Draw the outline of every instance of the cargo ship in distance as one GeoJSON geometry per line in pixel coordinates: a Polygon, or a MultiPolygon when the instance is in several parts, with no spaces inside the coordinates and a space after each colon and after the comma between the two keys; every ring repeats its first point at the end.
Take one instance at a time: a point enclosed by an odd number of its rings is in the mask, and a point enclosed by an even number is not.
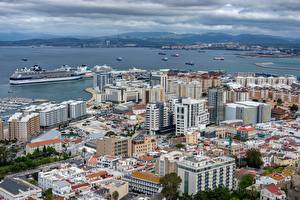
{"type": "Polygon", "coordinates": [[[75,68],[74,68],[67,66],[63,66],[57,69],[51,70],[45,70],[40,67],[41,66],[36,65],[34,67],[28,68],[17,69],[11,76],[9,80],[10,84],[13,85],[33,84],[42,83],[56,82],[65,81],[78,80],[83,78],[86,74],[85,70],[82,70],[81,67],[75,68]]]}

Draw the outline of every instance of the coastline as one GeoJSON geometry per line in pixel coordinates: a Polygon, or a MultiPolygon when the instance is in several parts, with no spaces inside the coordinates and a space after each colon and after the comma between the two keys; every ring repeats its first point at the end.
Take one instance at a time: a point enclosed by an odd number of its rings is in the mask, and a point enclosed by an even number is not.
{"type": "Polygon", "coordinates": [[[88,107],[92,106],[97,97],[97,93],[93,88],[90,87],[86,88],[83,90],[91,95],[91,98],[87,101],[87,105],[88,107]]]}
{"type": "Polygon", "coordinates": [[[256,66],[261,68],[274,69],[281,70],[296,71],[300,71],[300,68],[292,67],[283,67],[277,66],[273,66],[272,67],[273,63],[255,63],[256,66]]]}

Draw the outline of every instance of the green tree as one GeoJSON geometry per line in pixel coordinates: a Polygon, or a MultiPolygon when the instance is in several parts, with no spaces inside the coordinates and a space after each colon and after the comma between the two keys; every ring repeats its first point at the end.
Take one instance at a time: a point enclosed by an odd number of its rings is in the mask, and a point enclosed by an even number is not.
{"type": "Polygon", "coordinates": [[[298,105],[294,104],[288,108],[290,108],[290,111],[295,112],[299,111],[298,110],[298,105]]]}
{"type": "Polygon", "coordinates": [[[47,153],[47,151],[46,146],[43,146],[43,150],[41,151],[43,151],[43,155],[46,155],[47,153]]]}
{"type": "Polygon", "coordinates": [[[280,99],[277,99],[277,105],[280,106],[284,103],[283,102],[282,99],[278,98],[280,99]]]}
{"type": "Polygon", "coordinates": [[[118,200],[119,199],[119,195],[118,191],[114,191],[112,194],[112,196],[113,200],[118,200]]]}
{"type": "Polygon", "coordinates": [[[253,149],[249,149],[246,153],[246,157],[247,165],[250,167],[259,169],[257,168],[259,168],[263,165],[262,156],[259,150],[257,149],[251,148],[253,149]]]}
{"type": "Polygon", "coordinates": [[[185,146],[185,145],[181,143],[179,143],[174,146],[179,149],[186,147],[185,146]]]}
{"type": "Polygon", "coordinates": [[[178,191],[181,181],[182,181],[180,177],[175,173],[166,174],[166,175],[160,179],[160,183],[162,184],[162,188],[163,188],[161,192],[164,197],[168,200],[175,200],[179,197],[179,193],[178,191]]]}
{"type": "Polygon", "coordinates": [[[242,189],[243,190],[253,184],[254,184],[254,175],[250,174],[246,174],[242,176],[239,182],[239,189],[242,189]]]}
{"type": "Polygon", "coordinates": [[[9,156],[9,152],[7,148],[4,146],[0,146],[0,164],[5,164],[7,161],[9,156]]]}
{"type": "Polygon", "coordinates": [[[53,197],[52,188],[47,189],[44,193],[44,200],[52,200],[53,197]]]}

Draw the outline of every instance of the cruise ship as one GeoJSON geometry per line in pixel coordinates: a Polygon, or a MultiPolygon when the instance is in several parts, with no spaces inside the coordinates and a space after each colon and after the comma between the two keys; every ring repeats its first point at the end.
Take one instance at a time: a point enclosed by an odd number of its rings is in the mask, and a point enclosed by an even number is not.
{"type": "Polygon", "coordinates": [[[72,68],[67,66],[63,66],[60,68],[52,70],[45,70],[40,67],[40,66],[36,65],[34,67],[28,68],[17,69],[14,73],[10,78],[9,81],[11,85],[18,85],[29,84],[44,83],[55,82],[66,81],[77,80],[82,79],[85,73],[82,73],[84,72],[78,70],[78,68],[72,68]]]}

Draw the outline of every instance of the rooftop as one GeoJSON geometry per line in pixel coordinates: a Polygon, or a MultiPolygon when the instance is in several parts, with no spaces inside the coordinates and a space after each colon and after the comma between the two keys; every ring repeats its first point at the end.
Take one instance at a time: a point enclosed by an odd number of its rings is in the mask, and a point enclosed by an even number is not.
{"type": "Polygon", "coordinates": [[[134,171],[136,172],[133,172],[131,176],[134,178],[140,179],[145,181],[152,182],[158,184],[160,183],[160,177],[153,174],[152,173],[144,172],[134,171]]]}
{"type": "Polygon", "coordinates": [[[36,190],[35,186],[32,185],[20,179],[12,178],[5,178],[0,184],[0,188],[4,189],[5,190],[14,195],[18,195],[18,194],[22,193],[22,191],[24,192],[32,190],[36,190]]]}

